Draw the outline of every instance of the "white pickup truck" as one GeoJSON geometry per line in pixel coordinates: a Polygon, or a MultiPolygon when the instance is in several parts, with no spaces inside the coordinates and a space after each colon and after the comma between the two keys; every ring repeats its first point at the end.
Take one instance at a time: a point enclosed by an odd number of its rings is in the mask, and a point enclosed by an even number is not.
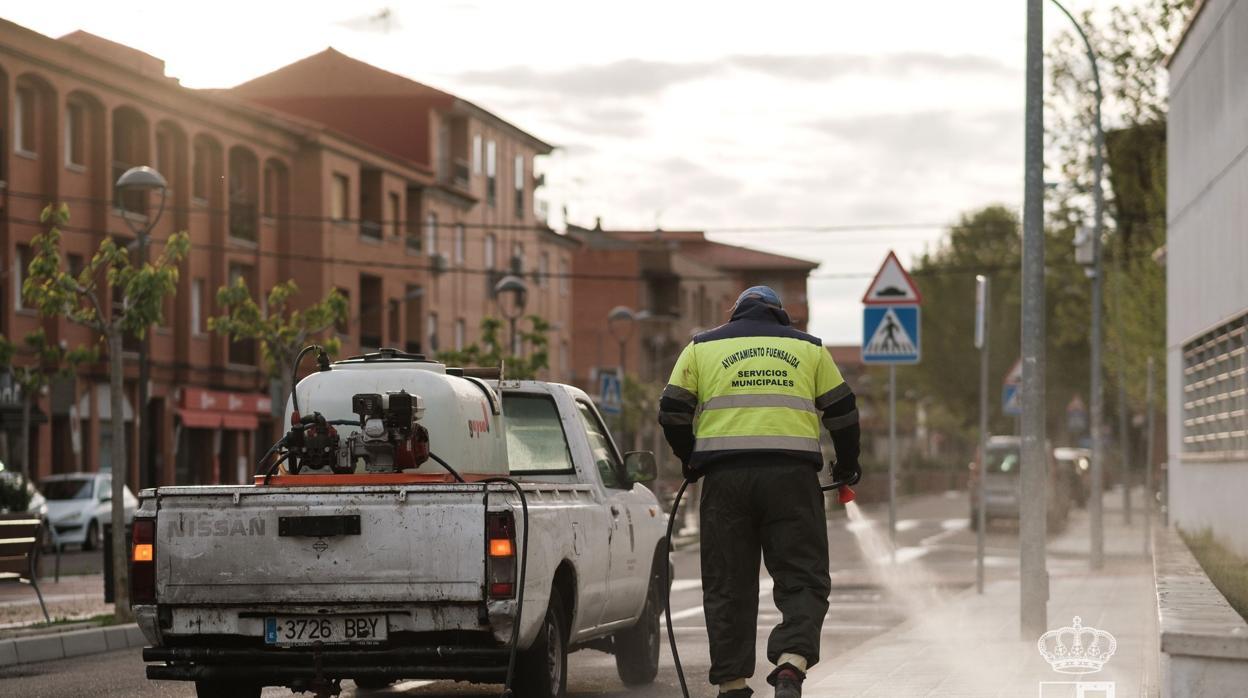
{"type": "Polygon", "coordinates": [[[390,391],[389,405],[404,404],[410,390],[418,407],[405,424],[427,434],[427,446],[467,480],[454,481],[434,462],[383,472],[361,457],[331,471],[297,467],[252,485],[163,487],[141,491],[132,544],[132,605],[150,647],[143,650],[149,679],[195,681],[199,696],[258,696],[263,686],[277,685],[333,696],[346,678],[365,688],[416,678],[502,683],[506,677],[517,609],[520,562],[528,555],[513,691],[528,698],[565,695],[568,652],[586,646],[614,653],[621,680],[630,685],[650,682],[656,676],[660,641],[665,516],[653,494],[639,483],[654,478],[653,454],[638,451],[621,457],[592,401],[578,388],[545,382],[480,380],[432,362],[389,350],[332,364],[300,382],[296,393],[306,411],[316,410],[348,438],[334,447],[349,460],[366,451],[384,463],[384,442],[363,437],[395,423],[389,415],[372,422],[368,401],[353,401],[344,386],[365,386],[359,393],[390,391]],[[501,466],[486,462],[501,453],[506,459],[502,472],[521,484],[528,503],[528,550],[524,549],[524,516],[518,494],[505,483],[481,483],[501,466]],[[359,424],[347,426],[354,406],[359,424]]]}

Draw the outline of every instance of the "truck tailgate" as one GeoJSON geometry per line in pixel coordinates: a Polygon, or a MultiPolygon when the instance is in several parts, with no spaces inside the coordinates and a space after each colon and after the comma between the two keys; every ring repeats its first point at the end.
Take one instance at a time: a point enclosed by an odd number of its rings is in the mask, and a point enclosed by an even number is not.
{"type": "MultiPolygon", "coordinates": [[[[472,602],[482,600],[484,583],[485,505],[481,489],[448,485],[283,488],[216,487],[158,493],[156,566],[158,597],[167,604],[302,603],[472,602]]],[[[504,505],[505,496],[491,497],[491,504],[504,505]]]]}

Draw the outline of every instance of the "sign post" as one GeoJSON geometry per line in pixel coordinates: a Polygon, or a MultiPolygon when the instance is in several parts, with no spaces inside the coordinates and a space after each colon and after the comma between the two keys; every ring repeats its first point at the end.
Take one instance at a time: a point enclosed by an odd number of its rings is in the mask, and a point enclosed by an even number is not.
{"type": "Polygon", "coordinates": [[[896,364],[917,364],[921,356],[921,329],[920,314],[921,296],[913,280],[900,263],[894,252],[890,251],[863,297],[864,311],[862,358],[866,364],[887,364],[889,368],[889,534],[892,551],[896,550],[896,492],[897,470],[896,426],[896,364]]]}
{"type": "Polygon", "coordinates": [[[976,586],[978,594],[983,594],[985,580],[984,561],[986,526],[986,511],[985,507],[987,446],[988,438],[989,344],[988,324],[990,281],[986,275],[976,275],[976,308],[975,345],[980,352],[980,401],[978,475],[975,495],[976,501],[976,547],[977,551],[976,586]]]}
{"type": "Polygon", "coordinates": [[[620,415],[622,411],[622,394],[621,379],[619,375],[613,372],[603,370],[599,372],[599,409],[602,413],[612,415],[620,415]]]}

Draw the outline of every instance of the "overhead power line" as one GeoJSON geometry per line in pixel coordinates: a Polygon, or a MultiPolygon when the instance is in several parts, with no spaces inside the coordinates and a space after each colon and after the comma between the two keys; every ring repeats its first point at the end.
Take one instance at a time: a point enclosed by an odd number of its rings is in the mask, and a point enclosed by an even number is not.
{"type": "MultiPolygon", "coordinates": [[[[552,229],[545,225],[503,223],[470,223],[450,221],[435,221],[407,218],[399,219],[319,216],[313,215],[257,212],[258,217],[268,220],[310,223],[333,223],[344,227],[338,229],[345,234],[358,235],[358,230],[348,227],[363,224],[374,224],[383,232],[397,225],[403,226],[407,234],[420,234],[429,228],[498,231],[523,231],[546,232],[552,229]]],[[[894,231],[939,230],[973,227],[953,222],[909,222],[877,222],[853,224],[789,224],[746,226],[712,226],[701,228],[682,227],[671,231],[655,230],[658,234],[696,231],[716,235],[794,233],[806,234],[865,233],[894,231]]],[[[230,209],[210,208],[206,205],[194,204],[190,206],[166,206],[166,211],[174,214],[230,216],[230,209]]],[[[58,200],[70,204],[79,203],[116,208],[116,202],[109,198],[71,196],[60,196],[58,200]]],[[[7,193],[14,197],[51,203],[44,194],[11,190],[7,193]]],[[[993,222],[982,226],[986,228],[1004,228],[1001,224],[993,222]]],[[[630,233],[650,231],[629,229],[630,233]]],[[[259,204],[247,203],[259,209],[259,204]]],[[[863,242],[875,242],[873,238],[863,242]]],[[[918,241],[928,238],[914,238],[918,241]]]]}
{"type": "MultiPolygon", "coordinates": [[[[313,262],[322,264],[347,266],[365,269],[395,269],[424,272],[436,275],[450,274],[503,275],[511,273],[507,268],[493,269],[462,266],[436,267],[430,262],[400,262],[385,260],[370,260],[292,252],[255,249],[192,242],[192,251],[203,250],[244,255],[257,258],[313,262]]],[[[986,273],[1018,273],[1018,264],[997,264],[912,270],[912,274],[919,277],[968,276],[986,273]]],[[[522,273],[526,276],[538,276],[549,279],[576,279],[606,281],[645,281],[653,278],[643,274],[615,274],[609,273],[541,271],[529,269],[522,273]]],[[[808,275],[809,280],[845,280],[874,278],[874,271],[865,271],[816,273],[808,275]]],[[[55,227],[67,233],[90,235],[114,235],[112,231],[72,225],[55,227]]],[[[734,280],[738,275],[725,273],[714,275],[680,275],[682,281],[715,281],[734,280]]],[[[36,220],[10,216],[6,219],[11,223],[45,230],[49,225],[36,220]]],[[[1073,268],[1079,266],[1074,263],[1050,263],[1048,269],[1073,268]]],[[[151,245],[164,245],[167,239],[152,237],[151,245]]]]}

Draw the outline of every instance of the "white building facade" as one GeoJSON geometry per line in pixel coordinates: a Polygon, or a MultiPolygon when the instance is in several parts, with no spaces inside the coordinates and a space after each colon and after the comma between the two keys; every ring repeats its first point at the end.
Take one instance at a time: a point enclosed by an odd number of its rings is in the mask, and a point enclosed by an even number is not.
{"type": "Polygon", "coordinates": [[[1170,62],[1170,108],[1168,125],[1167,278],[1167,363],[1170,519],[1186,532],[1212,529],[1221,542],[1248,556],[1248,0],[1204,0],[1170,62]]]}

